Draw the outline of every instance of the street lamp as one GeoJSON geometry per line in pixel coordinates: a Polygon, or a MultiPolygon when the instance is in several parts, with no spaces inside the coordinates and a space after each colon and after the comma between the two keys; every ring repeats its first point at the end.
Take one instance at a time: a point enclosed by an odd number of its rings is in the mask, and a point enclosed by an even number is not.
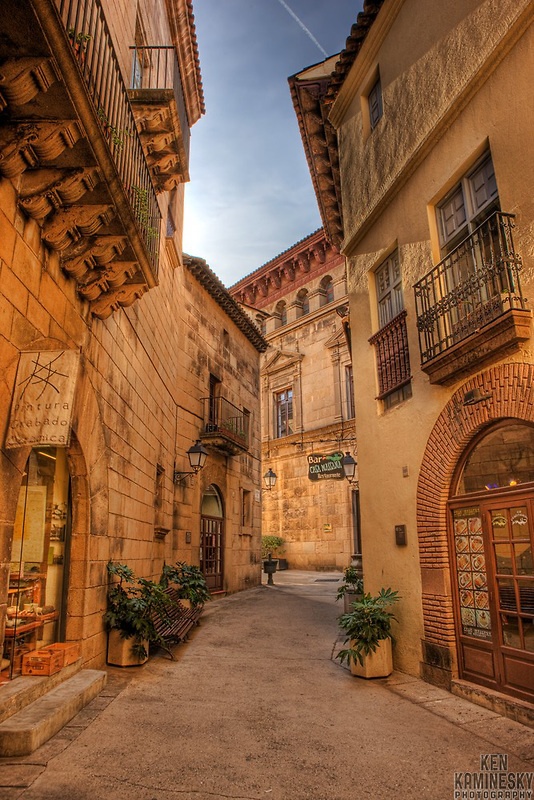
{"type": "Polygon", "coordinates": [[[267,472],[264,474],[263,479],[267,490],[270,491],[274,488],[277,480],[277,476],[270,467],[267,472]]]}
{"type": "Polygon", "coordinates": [[[348,451],[346,453],[342,460],[342,465],[344,470],[345,476],[350,484],[354,484],[358,481],[355,479],[355,475],[357,463],[348,451]]]}
{"type": "Polygon", "coordinates": [[[174,472],[174,483],[184,483],[186,477],[195,475],[204,467],[208,452],[199,439],[195,444],[190,447],[187,452],[191,470],[190,472],[183,472],[176,470],[174,472]]]}

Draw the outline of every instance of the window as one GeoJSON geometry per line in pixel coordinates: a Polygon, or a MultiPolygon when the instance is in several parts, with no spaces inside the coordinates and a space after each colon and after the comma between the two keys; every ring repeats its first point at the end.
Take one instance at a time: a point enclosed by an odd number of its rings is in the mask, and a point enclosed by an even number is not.
{"type": "Polygon", "coordinates": [[[404,308],[402,289],[402,279],[397,250],[375,271],[375,277],[378,303],[379,323],[381,328],[396,317],[404,308]]]}
{"type": "Polygon", "coordinates": [[[221,382],[218,378],[211,374],[210,373],[209,382],[209,403],[208,416],[207,431],[216,430],[220,416],[219,412],[220,396],[221,382]]]}
{"type": "Polygon", "coordinates": [[[369,116],[371,131],[375,128],[383,114],[382,97],[380,75],[377,79],[370,90],[368,97],[369,116]]]}
{"type": "Polygon", "coordinates": [[[320,288],[320,305],[323,306],[334,301],[334,288],[332,279],[330,277],[326,277],[321,281],[320,288]]]}
{"type": "Polygon", "coordinates": [[[310,310],[308,293],[306,289],[302,289],[304,290],[300,290],[297,296],[297,301],[299,305],[299,316],[304,316],[308,314],[310,310]]]}
{"type": "Polygon", "coordinates": [[[345,389],[347,412],[347,419],[353,419],[355,416],[354,389],[353,376],[353,369],[352,364],[345,366],[345,389]]]}
{"type": "Polygon", "coordinates": [[[280,301],[276,307],[276,313],[278,316],[278,327],[286,326],[287,322],[287,309],[286,305],[284,301],[280,301]]]}
{"type": "Polygon", "coordinates": [[[375,346],[377,365],[377,372],[379,391],[377,398],[383,401],[385,411],[412,396],[411,379],[407,332],[402,289],[402,277],[397,250],[379,266],[375,273],[376,290],[380,330],[368,341],[375,346]]]}
{"type": "Polygon", "coordinates": [[[479,225],[495,211],[500,210],[497,185],[491,155],[487,154],[468,172],[437,207],[437,217],[441,249],[443,257],[449,253],[479,225]]]}
{"type": "Polygon", "coordinates": [[[275,437],[278,438],[293,434],[293,390],[289,388],[274,394],[275,424],[275,437]]]}
{"type": "Polygon", "coordinates": [[[243,528],[250,527],[252,520],[252,515],[251,510],[252,506],[251,501],[252,495],[249,490],[242,489],[241,518],[241,527],[243,528]]]}

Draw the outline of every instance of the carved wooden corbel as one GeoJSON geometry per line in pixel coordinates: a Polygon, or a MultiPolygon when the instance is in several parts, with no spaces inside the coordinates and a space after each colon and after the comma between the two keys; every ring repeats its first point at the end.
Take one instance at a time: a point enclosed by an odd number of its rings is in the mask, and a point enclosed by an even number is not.
{"type": "Polygon", "coordinates": [[[62,207],[76,202],[87,192],[93,190],[100,180],[97,168],[86,168],[80,167],[75,169],[59,169],[55,168],[27,171],[22,176],[18,202],[28,215],[40,222],[42,222],[46,216],[62,207]]]}
{"type": "Polygon", "coordinates": [[[71,243],[76,242],[83,237],[95,235],[103,227],[109,225],[115,215],[115,208],[111,205],[73,205],[56,213],[48,220],[44,221],[42,238],[51,248],[62,251],[69,247],[71,243]]]}
{"type": "Polygon", "coordinates": [[[93,280],[78,286],[78,292],[85,300],[94,301],[103,293],[120,288],[127,281],[131,281],[139,271],[139,266],[137,262],[117,261],[98,273],[94,273],[97,277],[93,280]]]}
{"type": "Polygon", "coordinates": [[[133,283],[135,284],[127,284],[116,290],[102,295],[96,300],[91,303],[91,311],[98,319],[107,319],[116,310],[122,307],[126,307],[130,306],[145,293],[147,289],[146,284],[133,283]]]}
{"type": "Polygon", "coordinates": [[[90,280],[90,274],[93,270],[104,267],[112,261],[120,257],[128,242],[127,237],[123,236],[103,236],[92,239],[85,239],[72,245],[62,253],[62,266],[65,271],[82,283],[90,280]]]}
{"type": "Polygon", "coordinates": [[[73,147],[82,134],[77,121],[59,121],[57,122],[18,123],[0,128],[0,172],[4,177],[13,178],[23,173],[26,169],[35,167],[42,161],[50,161],[56,158],[68,147],[73,147]]]}
{"type": "Polygon", "coordinates": [[[0,66],[0,97],[4,108],[8,105],[22,106],[30,101],[40,92],[46,92],[51,85],[60,78],[55,62],[51,58],[35,57],[9,59],[0,66]]]}

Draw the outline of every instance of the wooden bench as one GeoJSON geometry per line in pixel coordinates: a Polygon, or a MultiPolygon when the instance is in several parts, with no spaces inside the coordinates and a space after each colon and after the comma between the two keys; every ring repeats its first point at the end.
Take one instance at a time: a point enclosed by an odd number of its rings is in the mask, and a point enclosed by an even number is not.
{"type": "Polygon", "coordinates": [[[161,640],[157,643],[170,654],[170,658],[175,660],[169,645],[185,641],[191,628],[197,624],[202,613],[202,606],[187,608],[180,599],[178,590],[172,587],[168,587],[164,590],[169,600],[162,609],[154,610],[152,617],[153,626],[161,640]]]}

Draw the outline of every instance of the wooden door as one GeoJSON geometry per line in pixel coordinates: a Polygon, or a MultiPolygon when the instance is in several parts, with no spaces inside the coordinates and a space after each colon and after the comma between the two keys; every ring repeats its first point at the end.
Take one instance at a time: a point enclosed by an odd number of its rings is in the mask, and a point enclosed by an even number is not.
{"type": "Polygon", "coordinates": [[[534,697],[534,589],[533,548],[534,494],[505,492],[482,498],[469,504],[458,502],[451,504],[454,587],[459,648],[459,665],[461,677],[531,701],[534,697]]]}

